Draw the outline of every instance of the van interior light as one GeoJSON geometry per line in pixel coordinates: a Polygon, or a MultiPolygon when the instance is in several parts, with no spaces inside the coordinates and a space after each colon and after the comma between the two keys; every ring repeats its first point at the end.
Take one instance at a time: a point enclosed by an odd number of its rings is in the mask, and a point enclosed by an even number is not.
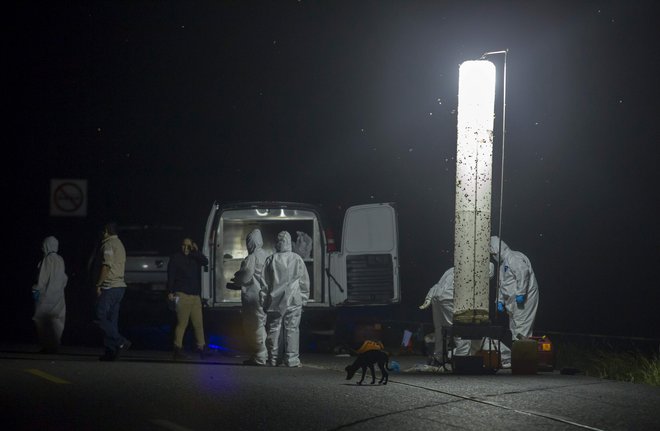
{"type": "Polygon", "coordinates": [[[269,210],[263,210],[257,209],[255,210],[257,214],[257,215],[262,216],[267,216],[269,214],[269,210]]]}
{"type": "Polygon", "coordinates": [[[286,217],[286,215],[284,209],[279,210],[281,211],[279,217],[284,217],[282,218],[286,217]]]}

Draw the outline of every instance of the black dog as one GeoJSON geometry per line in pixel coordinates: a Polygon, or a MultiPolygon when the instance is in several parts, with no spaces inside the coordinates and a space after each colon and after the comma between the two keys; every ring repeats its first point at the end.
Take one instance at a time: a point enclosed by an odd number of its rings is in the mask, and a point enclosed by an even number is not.
{"type": "Polygon", "coordinates": [[[359,354],[353,364],[346,366],[345,369],[347,373],[346,380],[352,379],[357,370],[361,368],[362,370],[362,379],[356,384],[361,385],[365,377],[367,367],[369,367],[372,377],[371,385],[375,383],[375,375],[374,364],[378,364],[382,376],[379,383],[385,385],[388,381],[388,375],[387,370],[391,371],[388,365],[389,363],[389,357],[388,353],[382,350],[370,350],[359,354]]]}

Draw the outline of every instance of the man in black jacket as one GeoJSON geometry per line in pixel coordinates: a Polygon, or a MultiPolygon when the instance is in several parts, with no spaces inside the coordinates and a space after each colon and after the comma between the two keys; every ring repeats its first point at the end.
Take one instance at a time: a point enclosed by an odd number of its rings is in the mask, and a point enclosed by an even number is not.
{"type": "Polygon", "coordinates": [[[183,346],[183,338],[189,322],[192,322],[197,346],[197,351],[203,359],[205,355],[205,339],[203,325],[201,294],[201,267],[208,265],[208,259],[198,249],[197,245],[189,238],[184,238],[181,245],[181,251],[171,256],[168,265],[168,299],[176,303],[177,324],[174,333],[174,359],[184,359],[183,346]]]}

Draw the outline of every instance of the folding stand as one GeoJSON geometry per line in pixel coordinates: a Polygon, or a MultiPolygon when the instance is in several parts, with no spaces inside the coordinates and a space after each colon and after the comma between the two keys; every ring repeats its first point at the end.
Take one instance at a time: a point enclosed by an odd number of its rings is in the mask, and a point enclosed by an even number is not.
{"type": "MultiPolygon", "coordinates": [[[[442,336],[443,350],[442,367],[446,370],[446,364],[450,362],[448,348],[454,346],[454,337],[471,340],[484,340],[485,337],[489,338],[489,349],[486,357],[482,356],[468,356],[452,357],[453,364],[452,372],[475,374],[479,374],[489,372],[494,372],[502,366],[499,359],[500,343],[504,343],[506,346],[511,347],[512,341],[511,333],[509,329],[499,325],[479,324],[455,324],[452,326],[442,328],[442,336]],[[461,366],[457,367],[457,361],[461,366]],[[489,366],[485,366],[486,362],[489,366]]],[[[484,341],[482,341],[482,349],[484,345],[484,341]]]]}

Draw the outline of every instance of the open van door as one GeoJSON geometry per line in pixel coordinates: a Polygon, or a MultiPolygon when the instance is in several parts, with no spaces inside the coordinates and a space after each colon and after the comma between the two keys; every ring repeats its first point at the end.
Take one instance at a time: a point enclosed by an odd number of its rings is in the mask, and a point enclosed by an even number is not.
{"type": "Polygon", "coordinates": [[[215,273],[215,256],[216,248],[212,246],[215,242],[216,231],[211,228],[216,222],[219,205],[215,202],[214,202],[209,213],[206,225],[203,243],[202,252],[208,258],[209,262],[208,267],[202,269],[203,272],[201,276],[202,281],[201,286],[201,297],[203,302],[209,303],[212,299],[212,278],[215,273]]]}
{"type": "Polygon", "coordinates": [[[399,266],[397,216],[394,206],[388,203],[351,206],[345,213],[342,232],[341,251],[329,255],[328,279],[331,305],[386,305],[400,302],[399,266]]]}

